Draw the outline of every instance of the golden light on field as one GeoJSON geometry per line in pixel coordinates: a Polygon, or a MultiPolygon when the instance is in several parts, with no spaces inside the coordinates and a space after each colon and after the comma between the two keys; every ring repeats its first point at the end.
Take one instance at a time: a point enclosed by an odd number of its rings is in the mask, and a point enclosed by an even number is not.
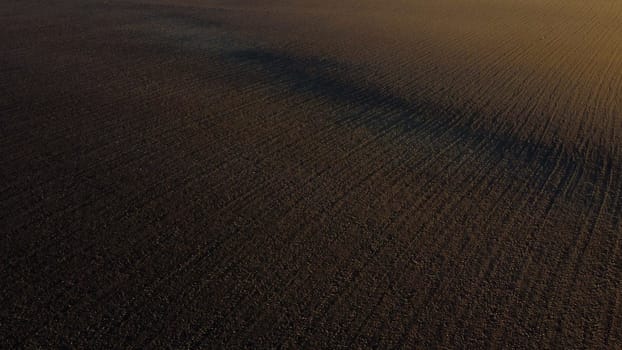
{"type": "Polygon", "coordinates": [[[39,1],[1,2],[0,63],[0,212],[2,271],[0,343],[10,348],[561,348],[622,348],[622,1],[599,0],[417,0],[361,1],[139,0],[39,1]]]}

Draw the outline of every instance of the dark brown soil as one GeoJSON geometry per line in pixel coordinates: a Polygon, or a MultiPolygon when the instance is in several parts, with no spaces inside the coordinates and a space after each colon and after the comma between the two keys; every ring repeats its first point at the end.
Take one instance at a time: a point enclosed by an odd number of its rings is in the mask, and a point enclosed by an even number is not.
{"type": "Polygon", "coordinates": [[[0,348],[74,348],[78,349],[159,348],[622,348],[622,2],[563,0],[318,1],[62,0],[4,0],[0,4],[0,348]]]}

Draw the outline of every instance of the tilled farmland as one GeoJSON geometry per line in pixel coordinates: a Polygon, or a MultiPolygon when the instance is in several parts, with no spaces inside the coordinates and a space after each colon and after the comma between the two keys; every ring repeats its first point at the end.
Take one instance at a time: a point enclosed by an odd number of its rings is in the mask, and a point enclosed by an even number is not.
{"type": "Polygon", "coordinates": [[[0,3],[0,231],[0,348],[146,349],[262,348],[520,348],[622,348],[622,2],[606,0],[413,0],[365,1],[205,0],[10,0],[0,3]]]}

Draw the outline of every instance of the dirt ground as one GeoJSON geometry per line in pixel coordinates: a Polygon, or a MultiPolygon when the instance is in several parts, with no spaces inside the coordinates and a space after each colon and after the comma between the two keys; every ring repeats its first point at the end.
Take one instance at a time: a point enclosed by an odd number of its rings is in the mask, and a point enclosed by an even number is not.
{"type": "Polygon", "coordinates": [[[390,0],[386,1],[256,0],[4,0],[0,10],[0,348],[153,349],[172,348],[534,348],[622,348],[622,2],[607,0],[390,0]]]}

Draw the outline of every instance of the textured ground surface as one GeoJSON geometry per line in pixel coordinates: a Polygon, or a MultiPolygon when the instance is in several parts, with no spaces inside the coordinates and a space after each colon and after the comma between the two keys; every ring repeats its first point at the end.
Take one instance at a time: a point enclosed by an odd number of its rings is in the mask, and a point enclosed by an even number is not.
{"type": "Polygon", "coordinates": [[[0,348],[121,348],[410,347],[618,348],[622,345],[622,2],[601,0],[277,1],[145,1],[4,0],[0,8],[0,348]]]}

